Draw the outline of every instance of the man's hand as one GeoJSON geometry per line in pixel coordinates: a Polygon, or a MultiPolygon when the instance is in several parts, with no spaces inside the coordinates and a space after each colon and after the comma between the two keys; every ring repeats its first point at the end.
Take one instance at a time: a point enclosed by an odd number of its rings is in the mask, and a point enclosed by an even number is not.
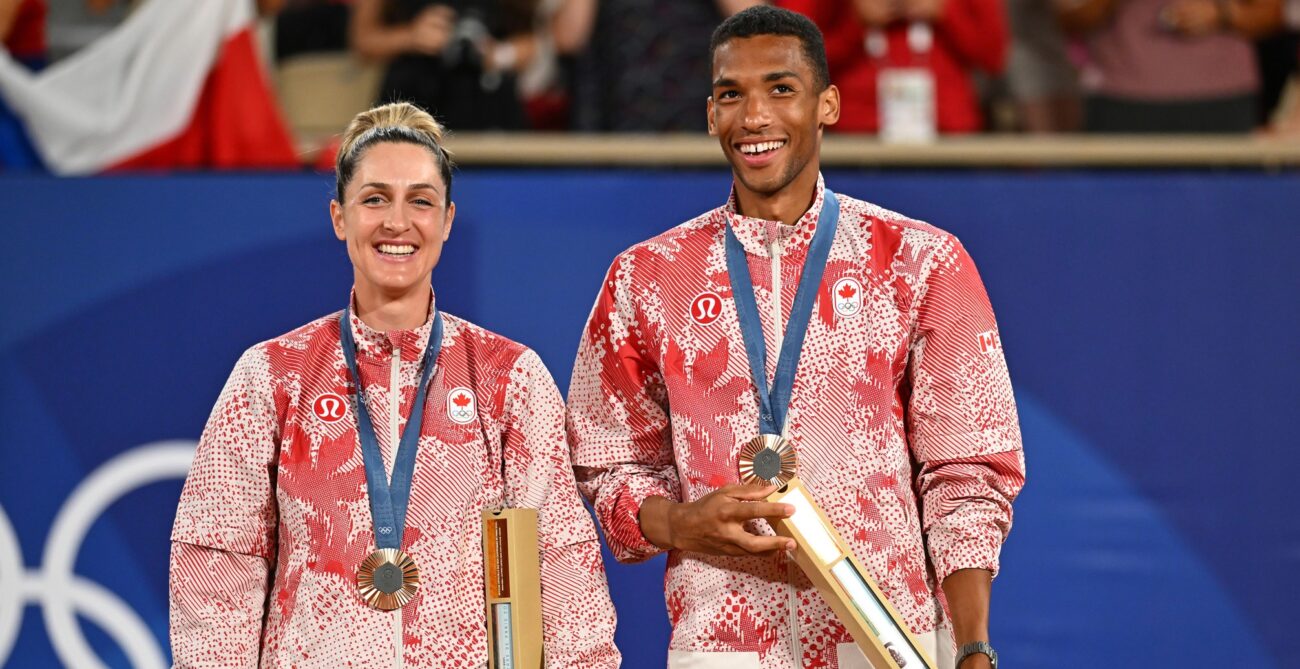
{"type": "Polygon", "coordinates": [[[639,519],[643,534],[653,543],[662,548],[729,556],[764,555],[780,550],[794,550],[795,542],[791,538],[753,535],[744,529],[744,524],[751,520],[763,518],[786,518],[794,513],[792,505],[761,501],[776,490],[776,486],[763,487],[741,484],[732,484],[718,489],[692,502],[677,503],[662,497],[651,497],[642,504],[639,519]]]}

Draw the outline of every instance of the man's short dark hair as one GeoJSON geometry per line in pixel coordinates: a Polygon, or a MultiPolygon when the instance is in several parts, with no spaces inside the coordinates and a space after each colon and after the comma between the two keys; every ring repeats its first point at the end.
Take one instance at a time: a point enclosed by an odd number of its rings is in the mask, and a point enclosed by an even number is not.
{"type": "Polygon", "coordinates": [[[792,36],[798,38],[814,75],[814,83],[818,90],[824,90],[830,82],[823,37],[818,27],[804,15],[788,10],[765,5],[757,5],[744,10],[724,20],[714,31],[711,38],[709,52],[711,63],[717,49],[724,43],[733,38],[745,38],[763,35],[792,36]]]}

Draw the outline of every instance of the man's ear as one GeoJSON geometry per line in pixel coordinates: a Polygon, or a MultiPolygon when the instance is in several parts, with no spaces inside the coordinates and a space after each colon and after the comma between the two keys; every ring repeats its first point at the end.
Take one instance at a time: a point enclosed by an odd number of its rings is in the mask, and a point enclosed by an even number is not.
{"type": "Polygon", "coordinates": [[[819,122],[824,126],[830,126],[836,124],[840,116],[840,94],[838,88],[834,85],[828,85],[826,89],[819,95],[819,122]]]}
{"type": "Polygon", "coordinates": [[[711,136],[717,136],[716,127],[713,113],[714,111],[714,101],[712,96],[708,96],[706,103],[706,111],[708,134],[711,136]]]}

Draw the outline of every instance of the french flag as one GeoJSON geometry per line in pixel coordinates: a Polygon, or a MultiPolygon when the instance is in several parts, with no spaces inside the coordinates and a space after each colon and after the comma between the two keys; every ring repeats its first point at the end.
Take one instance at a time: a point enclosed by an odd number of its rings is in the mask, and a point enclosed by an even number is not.
{"type": "Polygon", "coordinates": [[[29,139],[51,173],[81,175],[117,170],[187,168],[281,168],[298,166],[294,146],[266,80],[255,43],[253,0],[150,0],[142,4],[121,26],[96,42],[35,75],[0,49],[0,94],[25,126],[29,139]]]}

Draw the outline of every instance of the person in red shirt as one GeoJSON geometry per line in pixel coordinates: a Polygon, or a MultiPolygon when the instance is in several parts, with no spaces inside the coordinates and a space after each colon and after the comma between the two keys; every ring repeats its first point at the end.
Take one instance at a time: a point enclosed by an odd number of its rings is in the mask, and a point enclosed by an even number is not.
{"type": "Polygon", "coordinates": [[[998,0],[807,0],[779,0],[774,4],[809,16],[824,33],[829,72],[842,93],[842,111],[836,130],[847,132],[876,132],[881,128],[878,77],[883,70],[894,68],[919,68],[932,73],[934,83],[935,124],[939,133],[967,133],[982,130],[984,122],[970,77],[974,69],[997,75],[1004,67],[1009,42],[1004,4],[998,0]]]}

